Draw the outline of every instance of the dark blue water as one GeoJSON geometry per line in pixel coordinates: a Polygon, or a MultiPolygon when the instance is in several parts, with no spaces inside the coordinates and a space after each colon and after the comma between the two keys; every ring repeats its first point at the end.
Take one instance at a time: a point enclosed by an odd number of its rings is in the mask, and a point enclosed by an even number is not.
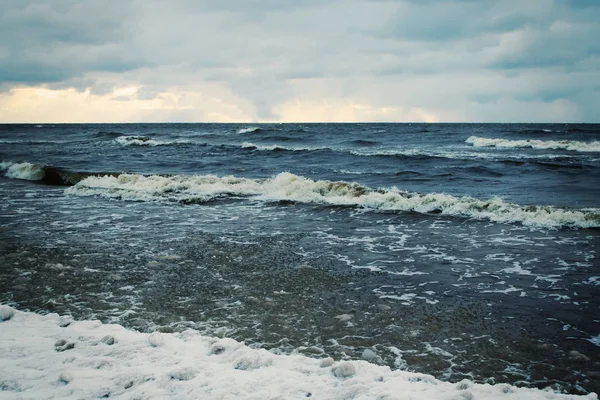
{"type": "Polygon", "coordinates": [[[516,124],[88,124],[84,125],[0,125],[0,302],[35,311],[68,313],[78,318],[97,318],[145,331],[197,329],[207,334],[228,336],[281,353],[299,352],[317,357],[359,358],[366,347],[376,352],[380,364],[428,373],[453,381],[464,379],[542,387],[578,393],[600,390],[600,273],[597,259],[600,242],[600,125],[516,124]]]}

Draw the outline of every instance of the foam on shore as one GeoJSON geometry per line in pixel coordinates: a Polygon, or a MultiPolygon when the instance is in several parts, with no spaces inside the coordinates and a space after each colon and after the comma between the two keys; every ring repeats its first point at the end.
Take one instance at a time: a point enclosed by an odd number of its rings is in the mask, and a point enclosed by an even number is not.
{"type": "Polygon", "coordinates": [[[128,330],[121,326],[92,321],[73,322],[71,318],[52,314],[43,316],[19,311],[0,305],[0,330],[2,337],[0,344],[0,397],[15,398],[73,399],[120,398],[159,398],[264,399],[268,398],[303,399],[310,397],[320,399],[419,399],[538,400],[597,399],[595,392],[584,396],[559,394],[551,391],[516,387],[506,384],[476,384],[467,380],[456,383],[443,382],[428,375],[390,369],[363,361],[335,361],[329,358],[315,359],[297,355],[286,356],[273,354],[263,349],[252,349],[232,339],[219,339],[200,335],[197,331],[190,330],[179,333],[140,333],[128,330]]]}

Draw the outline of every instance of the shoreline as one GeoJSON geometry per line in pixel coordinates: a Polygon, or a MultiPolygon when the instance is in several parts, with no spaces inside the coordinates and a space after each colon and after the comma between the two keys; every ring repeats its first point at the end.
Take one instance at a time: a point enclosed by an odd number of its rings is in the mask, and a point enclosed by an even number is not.
{"type": "Polygon", "coordinates": [[[443,382],[429,375],[398,370],[393,370],[364,361],[335,361],[330,358],[319,359],[298,355],[277,355],[263,349],[253,349],[232,339],[202,336],[197,331],[189,330],[179,333],[139,333],[115,324],[104,324],[99,321],[74,321],[71,317],[54,314],[43,315],[15,310],[7,306],[0,306],[0,331],[3,339],[0,343],[1,399],[12,395],[33,398],[216,398],[220,399],[239,398],[268,398],[371,399],[376,398],[401,399],[597,399],[595,392],[584,396],[559,394],[546,390],[520,388],[507,384],[479,384],[466,380],[456,383],[443,382]]]}

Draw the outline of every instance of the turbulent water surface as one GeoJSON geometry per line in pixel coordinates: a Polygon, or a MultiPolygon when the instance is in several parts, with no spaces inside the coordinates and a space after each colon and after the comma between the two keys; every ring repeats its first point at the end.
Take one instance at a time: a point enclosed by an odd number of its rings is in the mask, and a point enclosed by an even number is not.
{"type": "Polygon", "coordinates": [[[0,125],[0,302],[31,311],[68,313],[77,318],[96,318],[144,331],[176,331],[193,328],[209,335],[229,337],[277,352],[343,359],[367,358],[374,363],[430,374],[449,381],[507,382],[521,386],[548,387],[571,393],[600,392],[600,275],[598,257],[600,242],[600,125],[432,124],[306,124],[258,125],[206,124],[0,125]]]}

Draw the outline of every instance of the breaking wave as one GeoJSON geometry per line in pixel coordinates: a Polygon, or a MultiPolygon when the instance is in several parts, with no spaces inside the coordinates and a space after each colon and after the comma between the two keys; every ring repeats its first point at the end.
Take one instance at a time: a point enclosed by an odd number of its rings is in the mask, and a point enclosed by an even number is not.
{"type": "Polygon", "coordinates": [[[587,142],[560,140],[561,141],[550,140],[546,141],[529,139],[530,140],[512,140],[504,139],[484,138],[475,136],[471,136],[465,142],[477,147],[519,148],[547,149],[560,150],[566,150],[580,152],[600,152],[600,141],[587,142]]]}
{"type": "Polygon", "coordinates": [[[241,146],[242,148],[255,150],[266,151],[307,151],[326,150],[326,149],[333,150],[326,147],[289,147],[277,145],[276,144],[272,145],[259,145],[252,143],[248,142],[244,142],[241,146]]]}
{"type": "Polygon", "coordinates": [[[507,202],[501,199],[483,200],[470,197],[458,197],[441,193],[421,194],[402,191],[396,188],[386,189],[373,189],[354,183],[339,181],[314,180],[285,172],[264,180],[240,178],[232,176],[220,177],[212,175],[190,176],[146,176],[134,174],[123,174],[116,176],[90,176],[64,191],[72,195],[87,196],[94,195],[109,198],[137,201],[173,201],[185,203],[201,203],[222,197],[235,196],[251,197],[257,200],[269,202],[290,202],[358,207],[374,210],[438,214],[504,223],[520,223],[527,226],[589,228],[600,228],[600,209],[571,210],[548,206],[523,206],[507,202]]]}
{"type": "Polygon", "coordinates": [[[258,127],[246,127],[248,128],[243,128],[238,130],[237,133],[242,134],[262,131],[262,128],[258,127]]]}
{"type": "Polygon", "coordinates": [[[30,163],[26,162],[22,163],[4,162],[0,162],[0,169],[4,174],[4,176],[11,179],[15,179],[35,181],[42,180],[45,176],[45,172],[43,168],[35,164],[30,163]]]}
{"type": "Polygon", "coordinates": [[[76,172],[50,166],[39,165],[26,162],[19,163],[11,162],[0,162],[0,170],[6,178],[13,179],[35,181],[50,185],[67,186],[71,186],[88,177],[93,176],[118,176],[120,173],[108,172],[95,173],[87,172],[76,172]]]}
{"type": "Polygon", "coordinates": [[[115,139],[116,142],[124,146],[159,146],[170,145],[187,144],[194,143],[187,140],[177,139],[179,140],[165,141],[161,141],[152,139],[146,136],[122,136],[115,139]]]}

